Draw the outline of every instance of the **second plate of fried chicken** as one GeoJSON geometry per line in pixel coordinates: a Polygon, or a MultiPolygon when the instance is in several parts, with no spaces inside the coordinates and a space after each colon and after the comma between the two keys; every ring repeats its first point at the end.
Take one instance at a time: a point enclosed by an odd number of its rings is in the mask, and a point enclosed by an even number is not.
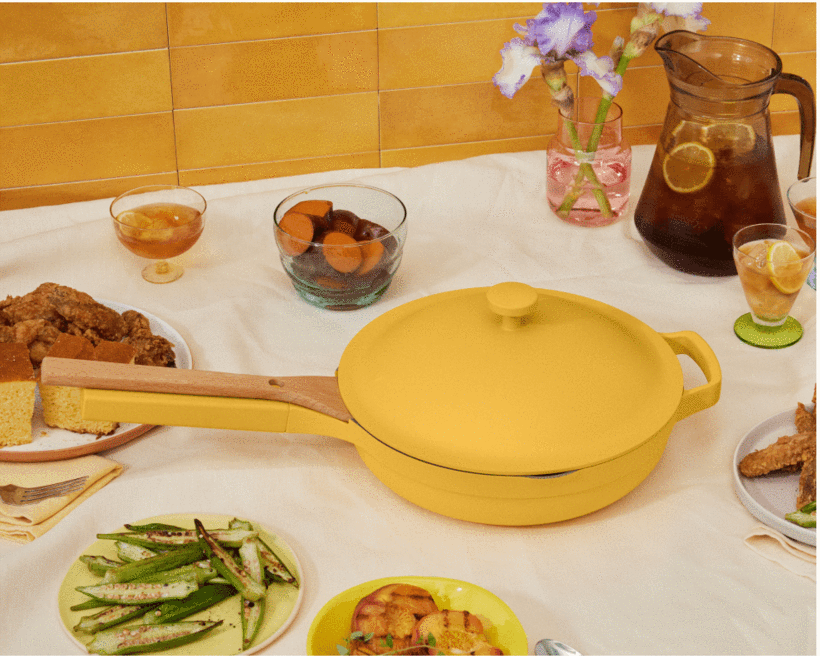
{"type": "Polygon", "coordinates": [[[784,516],[816,499],[816,404],[799,403],[795,410],[789,410],[763,421],[746,434],[737,447],[734,456],[734,479],[735,489],[741,501],[750,513],[763,523],[789,537],[809,545],[816,545],[816,529],[803,527],[786,520],[784,516]]]}

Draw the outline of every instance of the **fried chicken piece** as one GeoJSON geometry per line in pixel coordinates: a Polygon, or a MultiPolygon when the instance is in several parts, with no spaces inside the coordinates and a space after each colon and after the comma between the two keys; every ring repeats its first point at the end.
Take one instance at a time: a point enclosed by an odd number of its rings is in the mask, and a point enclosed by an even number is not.
{"type": "Polygon", "coordinates": [[[137,330],[142,330],[150,332],[150,324],[147,318],[136,310],[127,310],[121,315],[125,324],[125,330],[126,336],[136,333],[137,330]]]}
{"type": "Polygon", "coordinates": [[[764,475],[779,470],[795,471],[802,466],[815,444],[816,436],[812,433],[799,433],[794,435],[782,436],[774,443],[760,450],[752,452],[743,458],[739,464],[739,470],[744,476],[753,477],[764,475]]]}
{"type": "Polygon", "coordinates": [[[12,327],[14,334],[14,342],[22,343],[27,346],[35,340],[46,325],[50,325],[45,319],[30,319],[16,322],[12,327]]]}
{"type": "Polygon", "coordinates": [[[816,432],[816,416],[806,408],[803,403],[798,402],[796,411],[795,412],[795,424],[798,432],[803,433],[816,432]]]}
{"type": "Polygon", "coordinates": [[[150,322],[145,316],[135,310],[126,310],[122,315],[126,328],[126,336],[123,343],[131,344],[138,350],[134,363],[155,366],[166,366],[171,367],[175,366],[175,355],[173,349],[173,344],[164,338],[153,334],[150,329],[150,322]]]}
{"type": "Polygon", "coordinates": [[[0,326],[0,342],[9,343],[16,342],[24,344],[28,347],[32,364],[35,368],[39,366],[48,350],[60,334],[59,330],[49,322],[43,319],[28,319],[17,323],[12,326],[0,326]]]}
{"type": "Polygon", "coordinates": [[[132,345],[137,351],[135,358],[135,364],[141,365],[175,367],[175,356],[172,343],[163,337],[152,334],[149,330],[137,329],[123,340],[124,343],[132,345]]]}
{"type": "Polygon", "coordinates": [[[32,342],[29,343],[29,348],[30,358],[34,367],[39,367],[54,343],[61,333],[57,328],[48,322],[45,322],[45,324],[32,342]]]}
{"type": "Polygon", "coordinates": [[[3,316],[3,322],[7,325],[13,325],[19,322],[34,319],[44,319],[60,330],[65,330],[66,320],[56,309],[51,299],[52,292],[59,286],[55,283],[43,283],[33,291],[19,297],[8,296],[4,301],[0,302],[0,310],[3,316]]]}
{"type": "Polygon", "coordinates": [[[816,447],[810,454],[804,463],[801,472],[796,503],[796,509],[800,509],[809,503],[816,500],[816,447]]]}
{"type": "Polygon", "coordinates": [[[125,336],[125,323],[118,312],[97,302],[89,295],[66,286],[56,285],[47,296],[58,314],[64,318],[68,324],[64,332],[85,337],[96,344],[102,339],[110,341],[119,341],[125,336]]]}

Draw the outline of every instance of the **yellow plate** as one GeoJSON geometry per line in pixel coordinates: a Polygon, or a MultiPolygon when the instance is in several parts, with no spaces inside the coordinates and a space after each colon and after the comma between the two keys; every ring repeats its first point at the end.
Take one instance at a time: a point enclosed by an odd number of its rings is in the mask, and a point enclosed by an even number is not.
{"type": "MultiPolygon", "coordinates": [[[[241,625],[238,596],[229,598],[210,608],[190,616],[185,620],[224,620],[223,624],[201,639],[164,652],[168,654],[183,654],[190,655],[255,653],[277,639],[288,627],[295,617],[303,597],[304,581],[299,561],[289,545],[280,537],[263,525],[253,520],[248,520],[256,527],[265,543],[275,552],[301,584],[299,588],[284,584],[274,584],[268,587],[265,619],[250,649],[242,651],[241,625]]],[[[86,653],[86,646],[93,638],[92,634],[74,633],[73,628],[83,616],[94,614],[100,610],[71,611],[70,607],[89,598],[76,590],[77,586],[90,585],[100,581],[100,577],[90,573],[86,565],[77,559],[70,567],[60,587],[58,598],[58,609],[62,625],[71,639],[86,653]]],[[[194,518],[200,519],[206,529],[226,528],[228,523],[234,516],[203,513],[181,513],[154,517],[129,523],[137,525],[152,522],[164,523],[194,529],[194,518]]],[[[80,555],[101,555],[113,559],[118,559],[113,540],[97,540],[80,555]]],[[[124,526],[109,532],[125,531],[124,526]]]]}
{"type": "Polygon", "coordinates": [[[505,654],[529,654],[527,637],[521,624],[508,605],[495,595],[481,587],[467,582],[447,578],[416,576],[400,576],[373,580],[353,587],[337,595],[327,602],[314,619],[308,633],[306,653],[310,655],[339,655],[337,645],[347,647],[345,640],[350,635],[350,624],[354,609],[359,600],[382,586],[395,583],[411,584],[428,590],[440,609],[464,610],[488,620],[490,624],[484,632],[492,644],[502,649],[505,654]]]}

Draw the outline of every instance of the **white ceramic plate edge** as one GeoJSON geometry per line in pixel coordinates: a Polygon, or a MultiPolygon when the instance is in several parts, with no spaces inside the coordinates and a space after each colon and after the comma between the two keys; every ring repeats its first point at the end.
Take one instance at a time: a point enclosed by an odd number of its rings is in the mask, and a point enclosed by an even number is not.
{"type": "MultiPolygon", "coordinates": [[[[779,436],[797,433],[794,423],[794,410],[788,410],[762,421],[750,430],[737,445],[733,459],[733,480],[736,493],[744,506],[753,516],[764,524],[790,538],[812,546],[816,546],[816,529],[806,528],[788,521],[784,517],[785,513],[793,511],[799,477],[799,473],[778,474],[755,478],[748,478],[741,475],[738,469],[738,464],[748,453],[762,448],[774,442],[779,436]]],[[[810,410],[814,405],[806,404],[810,410]]]]}

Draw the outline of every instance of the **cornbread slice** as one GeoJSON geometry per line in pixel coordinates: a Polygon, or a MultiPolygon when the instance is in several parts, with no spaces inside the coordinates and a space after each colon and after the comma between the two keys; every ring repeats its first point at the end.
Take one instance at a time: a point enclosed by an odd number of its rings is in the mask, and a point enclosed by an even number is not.
{"type": "Polygon", "coordinates": [[[0,343],[0,446],[10,446],[31,443],[32,439],[31,421],[34,409],[36,381],[27,346],[21,343],[0,343]]]}
{"type": "Polygon", "coordinates": [[[97,361],[126,364],[134,364],[137,351],[135,347],[127,343],[102,340],[94,347],[93,359],[97,361]]]}
{"type": "MultiPolygon", "coordinates": [[[[44,421],[48,426],[65,429],[74,432],[107,435],[113,432],[118,426],[118,422],[83,420],[81,412],[81,389],[73,387],[40,385],[40,395],[42,403],[44,421]]],[[[63,333],[57,338],[46,356],[51,357],[91,360],[96,359],[96,349],[90,341],[80,336],[63,333]]]]}

